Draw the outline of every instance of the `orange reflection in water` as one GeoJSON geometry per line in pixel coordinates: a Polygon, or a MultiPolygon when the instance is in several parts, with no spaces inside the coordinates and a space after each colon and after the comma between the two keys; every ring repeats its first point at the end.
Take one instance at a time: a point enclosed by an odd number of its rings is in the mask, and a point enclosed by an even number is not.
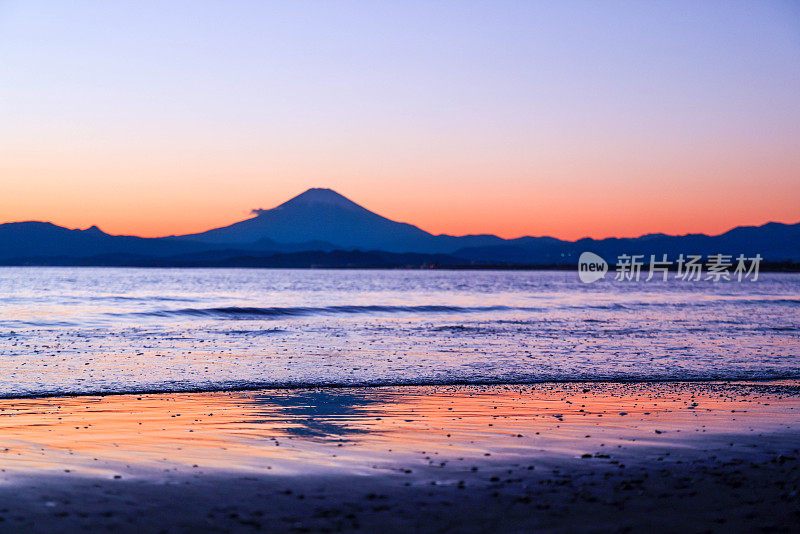
{"type": "Polygon", "coordinates": [[[448,462],[470,462],[494,460],[553,461],[607,448],[707,446],[714,435],[772,433],[800,428],[800,399],[796,382],[769,385],[681,384],[543,384],[531,386],[411,387],[163,394],[0,400],[0,466],[6,473],[54,470],[98,474],[127,473],[157,469],[172,471],[221,469],[296,474],[344,470],[359,473],[439,465],[448,462]]]}

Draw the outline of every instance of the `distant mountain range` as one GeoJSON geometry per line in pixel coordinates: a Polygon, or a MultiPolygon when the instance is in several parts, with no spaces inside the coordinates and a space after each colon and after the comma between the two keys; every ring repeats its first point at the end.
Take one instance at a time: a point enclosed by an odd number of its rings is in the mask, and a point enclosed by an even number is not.
{"type": "Polygon", "coordinates": [[[370,211],[332,190],[313,188],[272,209],[254,211],[254,217],[223,227],[196,234],[155,238],[108,235],[95,226],[85,230],[69,229],[46,222],[19,222],[0,225],[0,265],[58,265],[258,267],[410,267],[565,266],[576,265],[581,252],[592,251],[613,263],[621,254],[666,255],[674,259],[679,254],[744,254],[749,257],[759,254],[768,262],[800,262],[800,224],[769,223],[756,227],[738,227],[718,236],[699,234],[676,236],[654,234],[633,238],[586,239],[566,241],[550,237],[528,237],[505,239],[492,235],[449,236],[431,234],[411,224],[395,222],[370,211]]]}

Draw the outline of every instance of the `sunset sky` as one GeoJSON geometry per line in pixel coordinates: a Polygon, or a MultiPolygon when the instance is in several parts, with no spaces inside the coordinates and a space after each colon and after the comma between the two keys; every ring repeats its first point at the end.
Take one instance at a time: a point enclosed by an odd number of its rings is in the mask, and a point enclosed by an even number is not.
{"type": "Polygon", "coordinates": [[[152,236],[197,232],[248,217],[252,208],[270,208],[311,187],[330,187],[383,216],[415,224],[432,233],[493,233],[506,237],[550,235],[562,238],[630,236],[652,233],[722,232],[737,225],[800,221],[800,3],[794,1],[558,2],[383,2],[225,2],[221,1],[47,2],[0,0],[0,221],[43,220],[70,227],[100,226],[106,232],[152,236]]]}

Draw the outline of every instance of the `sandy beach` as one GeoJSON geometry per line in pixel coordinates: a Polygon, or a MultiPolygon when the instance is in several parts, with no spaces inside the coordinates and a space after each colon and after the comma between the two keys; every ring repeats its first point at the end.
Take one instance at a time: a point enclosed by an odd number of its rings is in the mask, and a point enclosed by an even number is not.
{"type": "Polygon", "coordinates": [[[398,534],[800,533],[800,1],[526,1],[116,1],[94,2],[0,0],[0,475],[0,534],[392,533],[398,534]]]}
{"type": "Polygon", "coordinates": [[[0,400],[0,530],[38,532],[101,530],[129,532],[250,531],[541,531],[792,532],[800,521],[800,384],[795,381],[741,383],[578,383],[490,386],[349,388],[12,399],[0,400]]]}

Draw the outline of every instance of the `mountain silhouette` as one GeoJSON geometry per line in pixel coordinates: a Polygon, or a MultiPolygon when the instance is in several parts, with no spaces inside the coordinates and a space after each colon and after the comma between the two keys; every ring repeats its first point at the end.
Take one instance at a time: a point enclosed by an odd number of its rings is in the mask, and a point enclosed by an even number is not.
{"type": "Polygon", "coordinates": [[[436,237],[412,225],[393,221],[372,212],[330,189],[312,188],[273,209],[254,209],[255,217],[224,227],[197,234],[181,236],[182,239],[211,243],[246,244],[266,239],[284,243],[296,243],[316,241],[328,243],[337,248],[349,249],[382,250],[394,252],[433,252],[437,250],[436,237]]]}
{"type": "Polygon", "coordinates": [[[109,235],[95,226],[82,230],[65,228],[48,222],[32,221],[0,224],[0,265],[128,265],[141,266],[360,267],[479,266],[575,265],[582,251],[592,251],[613,263],[621,254],[666,255],[673,260],[679,254],[721,254],[754,256],[759,254],[769,262],[800,262],[800,224],[767,223],[761,226],[738,227],[718,236],[695,234],[679,236],[651,234],[635,238],[586,239],[566,241],[550,237],[528,237],[505,239],[491,235],[452,236],[431,234],[413,225],[390,220],[363,207],[330,189],[312,188],[274,208],[253,210],[254,217],[223,227],[196,234],[155,238],[109,235]]]}

